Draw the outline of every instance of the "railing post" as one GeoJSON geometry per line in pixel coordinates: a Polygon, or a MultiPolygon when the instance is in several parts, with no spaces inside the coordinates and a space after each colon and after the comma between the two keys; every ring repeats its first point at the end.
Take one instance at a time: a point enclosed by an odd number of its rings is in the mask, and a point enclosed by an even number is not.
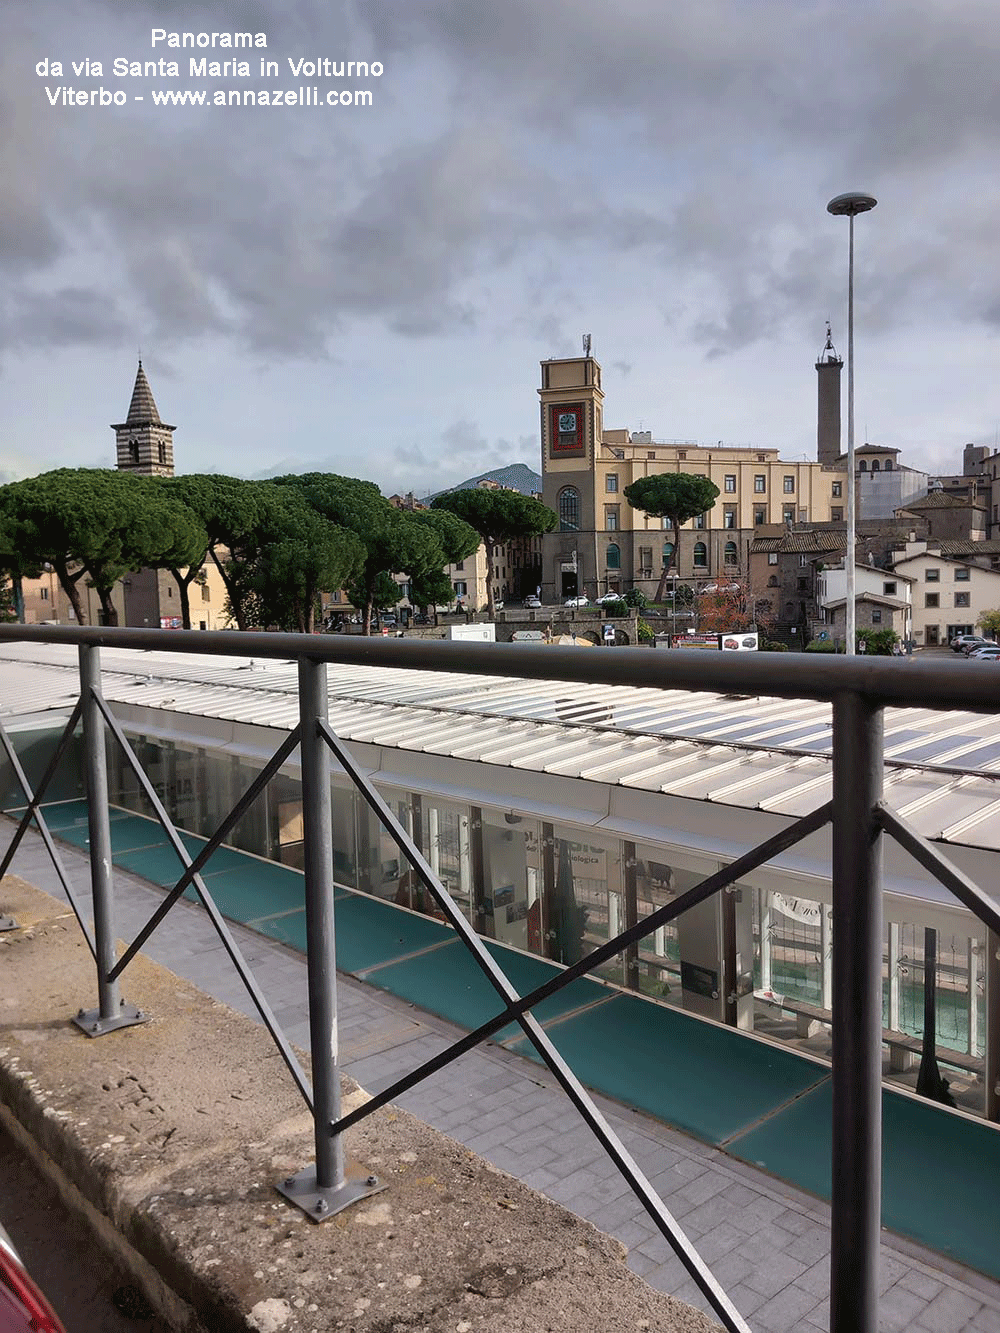
{"type": "Polygon", "coordinates": [[[877,1333],[881,1189],[882,959],[881,838],[875,808],[882,795],[883,710],[856,693],[840,693],[833,700],[833,1015],[833,1079],[831,1265],[831,1333],[877,1333]]]}
{"type": "Polygon", "coordinates": [[[108,978],[117,961],[112,866],[112,858],[104,722],[97,702],[101,688],[100,649],[80,644],[79,657],[91,879],[99,1007],[94,1010],[80,1010],[73,1021],[89,1036],[97,1037],[119,1028],[148,1021],[148,1015],[121,999],[119,982],[108,978]]]}
{"type": "Polygon", "coordinates": [[[350,1204],[379,1190],[376,1177],[347,1178],[342,1136],[331,1132],[331,1127],[341,1116],[340,1075],[338,1056],[332,807],[329,750],[319,731],[319,723],[328,719],[327,669],[325,663],[299,657],[298,676],[301,729],[300,742],[303,817],[303,839],[310,1047],[312,1063],[315,1163],[277,1186],[282,1194],[317,1221],[330,1217],[350,1204]]]}
{"type": "Polygon", "coordinates": [[[983,970],[985,985],[986,1007],[986,1025],[984,1049],[984,1086],[985,1090],[984,1111],[986,1119],[993,1122],[1000,1121],[1000,935],[992,931],[986,931],[986,951],[983,970]]]}

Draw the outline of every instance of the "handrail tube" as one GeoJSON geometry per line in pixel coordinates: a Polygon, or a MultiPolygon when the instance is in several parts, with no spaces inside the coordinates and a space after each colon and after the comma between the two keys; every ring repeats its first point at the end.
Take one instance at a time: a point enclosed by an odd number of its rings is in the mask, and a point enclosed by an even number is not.
{"type": "Polygon", "coordinates": [[[50,643],[283,660],[308,659],[333,663],[578,682],[593,685],[616,685],[827,701],[845,690],[887,705],[910,705],[987,713],[1000,711],[1000,673],[968,663],[804,653],[778,659],[775,654],[616,648],[585,654],[573,647],[372,638],[357,636],[283,633],[173,630],[0,624],[0,642],[50,643]],[[976,690],[969,689],[969,671],[975,671],[976,690]]]}

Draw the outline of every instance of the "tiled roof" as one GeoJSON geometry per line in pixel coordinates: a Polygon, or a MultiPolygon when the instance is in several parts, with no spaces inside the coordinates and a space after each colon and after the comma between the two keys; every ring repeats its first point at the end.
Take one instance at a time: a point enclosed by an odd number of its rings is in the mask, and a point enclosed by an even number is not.
{"type": "MultiPolygon", "coordinates": [[[[910,604],[897,598],[874,593],[869,591],[857,592],[856,602],[866,602],[888,607],[895,610],[906,609],[910,604]]],[[[825,604],[827,609],[831,610],[846,605],[846,597],[825,604]]]]}
{"type": "Polygon", "coordinates": [[[923,498],[909,502],[895,511],[898,513],[904,510],[950,509],[972,507],[983,509],[987,507],[976,501],[971,501],[965,498],[948,495],[942,491],[931,491],[923,498]]]}
{"type": "Polygon", "coordinates": [[[967,539],[941,540],[938,544],[942,556],[974,556],[988,554],[1000,554],[1000,539],[993,539],[978,541],[967,539]]]}
{"type": "Polygon", "coordinates": [[[751,544],[751,553],[772,552],[818,554],[834,551],[845,551],[847,547],[846,531],[840,530],[823,531],[811,530],[806,532],[796,533],[786,533],[779,536],[760,537],[754,538],[751,544]]]}

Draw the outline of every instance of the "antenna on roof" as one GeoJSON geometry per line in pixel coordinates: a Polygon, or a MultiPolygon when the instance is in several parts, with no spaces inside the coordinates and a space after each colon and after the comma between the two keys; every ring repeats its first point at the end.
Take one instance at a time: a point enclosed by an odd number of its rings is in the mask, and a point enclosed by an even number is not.
{"type": "Polygon", "coordinates": [[[585,357],[591,357],[592,335],[589,333],[583,335],[582,344],[583,342],[583,353],[585,357]]]}

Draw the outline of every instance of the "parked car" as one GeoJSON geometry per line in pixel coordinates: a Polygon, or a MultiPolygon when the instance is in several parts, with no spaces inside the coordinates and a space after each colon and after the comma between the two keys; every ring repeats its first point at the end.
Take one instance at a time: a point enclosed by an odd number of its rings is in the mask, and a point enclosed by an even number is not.
{"type": "Polygon", "coordinates": [[[0,1333],[65,1333],[64,1327],[25,1269],[4,1228],[0,1225],[0,1333]]]}
{"type": "Polygon", "coordinates": [[[564,603],[564,607],[585,607],[589,605],[589,599],[585,596],[577,596],[566,599],[564,603]]]}
{"type": "Polygon", "coordinates": [[[960,651],[967,656],[972,652],[985,647],[996,647],[997,645],[994,641],[983,638],[973,641],[969,641],[962,645],[960,651]]]}
{"type": "Polygon", "coordinates": [[[625,600],[624,596],[619,592],[609,592],[596,599],[597,604],[601,605],[625,600]]]}
{"type": "Polygon", "coordinates": [[[966,644],[970,642],[977,644],[982,644],[986,642],[986,637],[972,634],[963,634],[955,637],[950,641],[950,646],[954,652],[958,653],[963,651],[966,644]]]}
{"type": "Polygon", "coordinates": [[[986,644],[975,647],[965,655],[969,658],[978,660],[994,658],[1000,656],[1000,645],[994,644],[986,644]]]}
{"type": "Polygon", "coordinates": [[[530,594],[523,599],[523,604],[525,608],[541,609],[542,605],[540,597],[534,594],[530,594]]]}

